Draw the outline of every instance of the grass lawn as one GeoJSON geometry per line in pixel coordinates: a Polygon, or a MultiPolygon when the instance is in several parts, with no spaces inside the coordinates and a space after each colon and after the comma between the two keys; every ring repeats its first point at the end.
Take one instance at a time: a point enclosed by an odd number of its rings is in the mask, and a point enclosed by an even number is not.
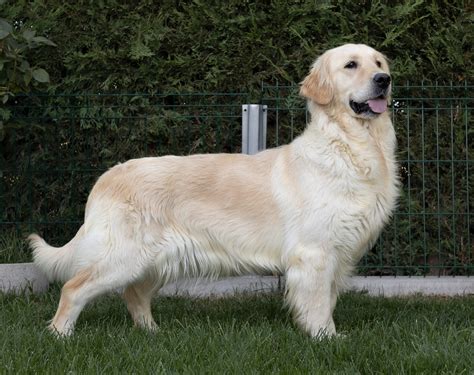
{"type": "Polygon", "coordinates": [[[196,299],[177,297],[159,297],[154,302],[154,316],[161,329],[154,335],[133,327],[123,302],[118,296],[103,297],[86,308],[79,319],[74,336],[68,339],[57,340],[45,329],[46,321],[54,315],[60,291],[56,286],[51,292],[37,296],[0,295],[0,373],[165,373],[234,374],[262,373],[305,374],[372,374],[422,374],[474,374],[474,296],[459,298],[434,298],[418,297],[394,299],[375,298],[360,294],[346,294],[340,299],[335,314],[336,326],[346,337],[330,340],[314,341],[302,333],[293,325],[288,313],[282,306],[282,297],[279,293],[258,296],[246,295],[224,299],[196,299]]]}
{"type": "Polygon", "coordinates": [[[21,235],[15,231],[3,231],[0,236],[0,263],[13,263],[32,262],[32,253],[28,246],[26,239],[27,234],[21,235]]]}

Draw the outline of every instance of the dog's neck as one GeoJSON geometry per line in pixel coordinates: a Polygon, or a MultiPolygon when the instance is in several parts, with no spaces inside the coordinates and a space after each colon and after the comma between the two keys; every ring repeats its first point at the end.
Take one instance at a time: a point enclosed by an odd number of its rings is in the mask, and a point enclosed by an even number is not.
{"type": "Polygon", "coordinates": [[[330,105],[322,106],[308,100],[308,109],[311,115],[311,119],[307,127],[307,131],[317,133],[322,131],[332,137],[339,138],[343,140],[354,142],[366,142],[373,138],[375,132],[380,137],[380,132],[385,133],[387,130],[387,126],[392,127],[388,112],[383,113],[372,119],[366,119],[350,115],[339,107],[330,105]]]}
{"type": "MultiPolygon", "coordinates": [[[[308,107],[311,113],[311,119],[304,133],[305,143],[309,149],[325,145],[334,150],[346,159],[363,175],[367,177],[376,177],[380,173],[394,173],[394,163],[396,143],[395,137],[389,114],[384,113],[373,119],[366,120],[355,117],[341,111],[337,113],[328,111],[328,108],[315,105],[308,107]],[[373,163],[382,163],[376,167],[373,163]]],[[[322,148],[316,152],[321,152],[322,148]]]]}

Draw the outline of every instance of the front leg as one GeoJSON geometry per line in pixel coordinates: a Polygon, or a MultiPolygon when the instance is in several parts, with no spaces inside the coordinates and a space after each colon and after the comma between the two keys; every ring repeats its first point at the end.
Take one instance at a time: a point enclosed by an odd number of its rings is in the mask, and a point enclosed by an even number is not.
{"type": "Polygon", "coordinates": [[[293,251],[289,254],[287,262],[286,281],[286,298],[287,302],[290,306],[297,324],[312,336],[318,338],[322,336],[332,336],[336,334],[335,326],[332,315],[335,306],[337,295],[335,284],[335,280],[336,260],[333,253],[319,246],[304,246],[300,245],[293,251]]]}

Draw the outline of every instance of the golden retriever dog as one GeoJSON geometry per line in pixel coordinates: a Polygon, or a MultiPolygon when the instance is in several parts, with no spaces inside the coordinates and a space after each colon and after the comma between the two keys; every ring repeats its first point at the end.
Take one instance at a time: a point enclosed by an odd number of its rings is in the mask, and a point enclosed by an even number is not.
{"type": "Polygon", "coordinates": [[[150,308],[151,297],[166,283],[187,277],[212,277],[264,272],[280,272],[286,275],[286,300],[298,325],[313,337],[336,335],[336,330],[332,315],[338,294],[344,288],[348,276],[366,251],[373,245],[396,205],[397,193],[396,138],[387,108],[391,87],[389,68],[384,55],[365,45],[348,44],[327,51],[315,61],[308,75],[301,84],[300,94],[307,99],[311,119],[304,133],[287,145],[253,155],[227,154],[151,157],[131,160],[110,169],[99,178],[88,197],[83,225],[71,241],[61,248],[51,247],[35,233],[29,237],[36,265],[52,279],[64,281],[58,308],[49,328],[59,335],[70,335],[79,314],[88,302],[107,292],[124,288],[123,297],[135,324],[150,330],[157,329],[150,308]]]}

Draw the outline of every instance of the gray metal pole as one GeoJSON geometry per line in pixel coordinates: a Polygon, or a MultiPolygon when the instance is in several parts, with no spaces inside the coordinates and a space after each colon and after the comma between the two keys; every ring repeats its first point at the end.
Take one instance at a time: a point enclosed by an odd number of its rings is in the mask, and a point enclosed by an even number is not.
{"type": "Polygon", "coordinates": [[[266,148],[267,118],[267,105],[251,104],[244,104],[242,107],[242,153],[253,155],[266,148]]]}

